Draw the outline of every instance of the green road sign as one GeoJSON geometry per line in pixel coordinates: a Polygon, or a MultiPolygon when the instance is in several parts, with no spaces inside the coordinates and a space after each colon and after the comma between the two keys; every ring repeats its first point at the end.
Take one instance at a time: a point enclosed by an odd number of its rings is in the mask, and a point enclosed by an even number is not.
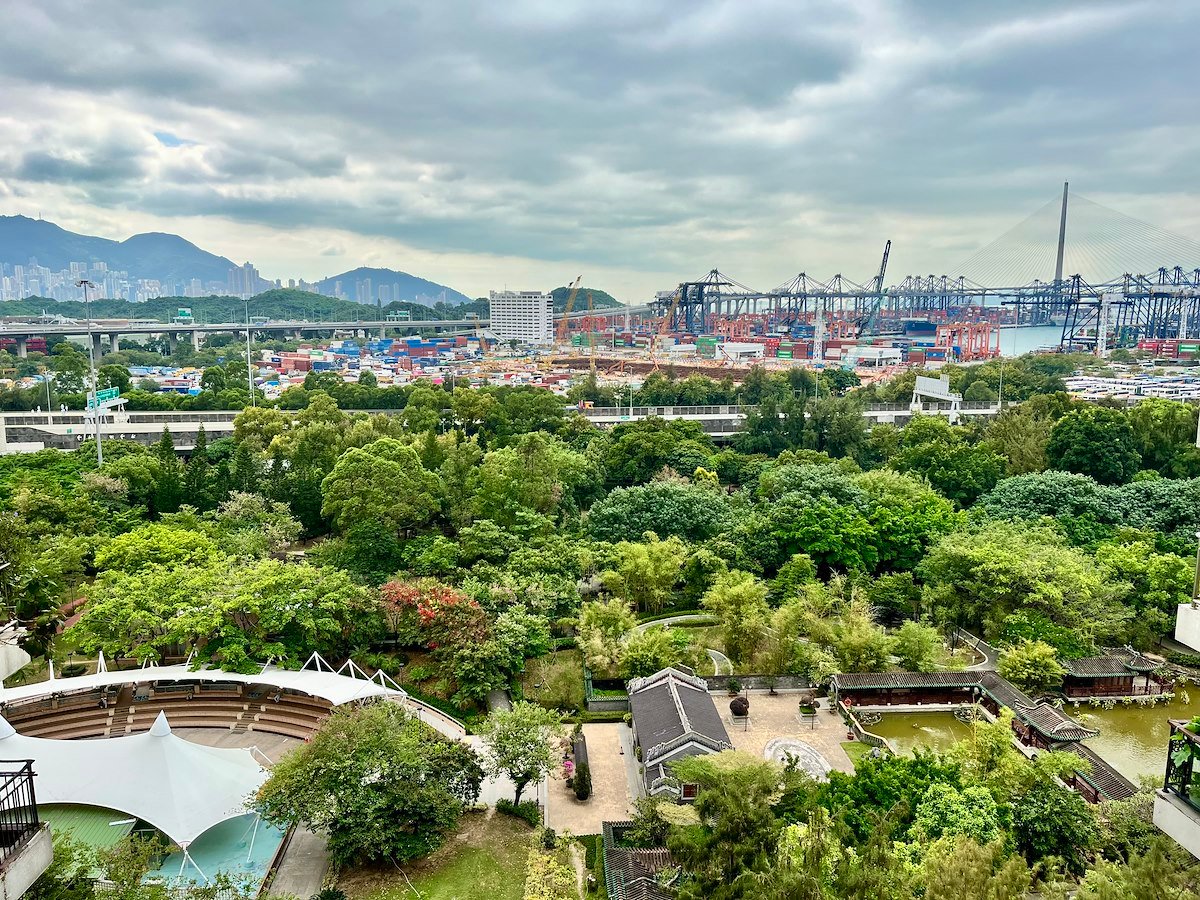
{"type": "Polygon", "coordinates": [[[97,402],[103,402],[115,399],[119,396],[119,389],[114,387],[100,390],[96,394],[96,398],[97,402]]]}

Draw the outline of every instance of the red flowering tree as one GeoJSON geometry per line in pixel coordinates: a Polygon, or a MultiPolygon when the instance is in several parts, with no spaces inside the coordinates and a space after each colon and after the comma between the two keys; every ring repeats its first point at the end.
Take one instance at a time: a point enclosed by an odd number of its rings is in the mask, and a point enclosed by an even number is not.
{"type": "Polygon", "coordinates": [[[415,581],[391,581],[381,588],[382,602],[389,629],[404,643],[422,645],[432,650],[485,641],[489,636],[490,629],[487,615],[477,602],[456,589],[431,579],[423,579],[415,581]]]}

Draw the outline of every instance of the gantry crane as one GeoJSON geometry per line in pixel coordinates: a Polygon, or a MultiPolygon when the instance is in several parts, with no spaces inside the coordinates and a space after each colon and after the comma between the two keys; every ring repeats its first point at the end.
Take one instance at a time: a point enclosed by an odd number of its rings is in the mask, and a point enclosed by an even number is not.
{"type": "Polygon", "coordinates": [[[562,319],[560,320],[556,336],[558,343],[564,343],[568,341],[569,319],[577,295],[578,293],[582,277],[580,274],[571,286],[565,304],[562,319]]]}

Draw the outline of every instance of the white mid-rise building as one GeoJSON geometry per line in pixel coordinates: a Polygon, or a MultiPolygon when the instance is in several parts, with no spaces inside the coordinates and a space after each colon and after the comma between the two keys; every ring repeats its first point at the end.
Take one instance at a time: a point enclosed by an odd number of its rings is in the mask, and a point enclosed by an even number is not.
{"type": "Polygon", "coordinates": [[[490,291],[490,330],[499,341],[514,341],[526,344],[552,344],[554,340],[553,299],[552,294],[534,291],[506,291],[490,291]]]}

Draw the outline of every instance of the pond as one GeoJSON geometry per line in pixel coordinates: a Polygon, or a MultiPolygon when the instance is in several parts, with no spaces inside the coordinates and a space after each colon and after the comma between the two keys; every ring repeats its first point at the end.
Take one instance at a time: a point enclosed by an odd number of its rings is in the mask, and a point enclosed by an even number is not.
{"type": "Polygon", "coordinates": [[[1169,720],[1189,719],[1200,714],[1200,687],[1191,686],[1189,690],[1181,690],[1173,702],[1150,707],[1126,706],[1119,702],[1112,709],[1094,708],[1083,702],[1077,711],[1071,703],[1063,710],[1087,726],[1099,730],[1100,734],[1085,741],[1088,746],[1125,776],[1136,783],[1144,775],[1160,778],[1164,775],[1169,739],[1169,720]]]}
{"type": "Polygon", "coordinates": [[[951,711],[933,711],[929,712],[906,712],[884,713],[880,722],[866,727],[868,731],[888,739],[899,753],[907,754],[918,748],[932,749],[941,752],[948,750],[954,743],[970,736],[970,726],[956,719],[951,711]]]}

